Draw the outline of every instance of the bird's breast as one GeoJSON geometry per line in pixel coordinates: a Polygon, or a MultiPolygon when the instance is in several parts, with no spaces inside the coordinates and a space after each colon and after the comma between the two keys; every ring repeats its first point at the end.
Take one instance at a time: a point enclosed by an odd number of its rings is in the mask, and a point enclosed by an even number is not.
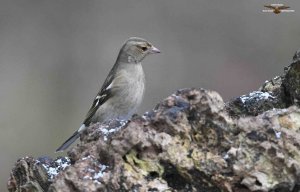
{"type": "Polygon", "coordinates": [[[141,64],[128,64],[129,66],[125,68],[120,70],[116,76],[116,82],[114,83],[116,86],[116,96],[122,98],[123,102],[120,103],[128,103],[134,105],[138,105],[141,103],[143,96],[145,88],[145,77],[142,66],[141,64]]]}

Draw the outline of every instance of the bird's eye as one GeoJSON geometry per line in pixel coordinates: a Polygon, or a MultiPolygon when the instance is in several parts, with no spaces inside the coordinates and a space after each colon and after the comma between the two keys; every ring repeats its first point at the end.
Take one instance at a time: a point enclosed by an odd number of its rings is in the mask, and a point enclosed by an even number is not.
{"type": "Polygon", "coordinates": [[[141,46],[142,51],[146,51],[147,49],[147,47],[145,46],[141,46]]]}

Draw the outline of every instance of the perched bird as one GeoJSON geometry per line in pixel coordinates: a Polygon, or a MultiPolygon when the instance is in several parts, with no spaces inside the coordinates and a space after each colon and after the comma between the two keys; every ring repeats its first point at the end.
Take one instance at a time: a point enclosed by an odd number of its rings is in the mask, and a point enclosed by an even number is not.
{"type": "Polygon", "coordinates": [[[285,9],[291,8],[287,6],[285,6],[282,4],[272,4],[270,5],[264,5],[264,7],[271,9],[272,9],[273,13],[278,14],[282,12],[285,12],[285,9]]]}
{"type": "Polygon", "coordinates": [[[108,75],[102,87],[95,98],[90,109],[87,114],[80,128],[56,150],[56,152],[64,150],[70,146],[91,123],[99,122],[103,122],[110,119],[128,120],[136,111],[142,100],[145,87],[145,77],[141,63],[146,56],[152,54],[160,53],[160,50],[155,47],[149,42],[144,39],[136,37],[130,37],[124,44],[120,50],[116,61],[108,75]]]}

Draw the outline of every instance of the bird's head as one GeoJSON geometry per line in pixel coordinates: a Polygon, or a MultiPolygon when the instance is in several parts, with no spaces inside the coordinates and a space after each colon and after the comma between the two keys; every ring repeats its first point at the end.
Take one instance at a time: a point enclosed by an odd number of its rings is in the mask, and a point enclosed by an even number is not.
{"type": "Polygon", "coordinates": [[[136,37],[130,37],[125,43],[121,49],[119,54],[119,58],[122,62],[133,63],[138,63],[142,61],[147,55],[152,54],[160,53],[160,50],[153,46],[151,43],[144,39],[136,37]]]}

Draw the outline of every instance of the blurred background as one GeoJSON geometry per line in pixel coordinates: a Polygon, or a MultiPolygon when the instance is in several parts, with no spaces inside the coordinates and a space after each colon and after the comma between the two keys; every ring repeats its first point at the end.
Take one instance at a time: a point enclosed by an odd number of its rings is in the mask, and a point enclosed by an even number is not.
{"type": "Polygon", "coordinates": [[[0,0],[0,7],[0,164],[0,191],[6,191],[6,182],[14,162],[19,158],[25,156],[32,156],[36,157],[46,155],[54,157],[61,154],[54,154],[55,149],[79,127],[94,97],[115,61],[120,47],[128,37],[135,36],[146,38],[162,51],[162,54],[149,57],[143,62],[147,83],[146,95],[138,113],[142,114],[164,98],[173,93],[176,89],[190,87],[201,87],[219,92],[225,101],[257,89],[264,81],[283,73],[283,67],[289,64],[295,51],[300,48],[300,1],[296,0],[279,1],[291,7],[295,12],[276,15],[272,13],[262,13],[264,4],[275,3],[270,0],[166,0],[162,1],[136,0],[118,1],[84,0],[0,0]]]}

